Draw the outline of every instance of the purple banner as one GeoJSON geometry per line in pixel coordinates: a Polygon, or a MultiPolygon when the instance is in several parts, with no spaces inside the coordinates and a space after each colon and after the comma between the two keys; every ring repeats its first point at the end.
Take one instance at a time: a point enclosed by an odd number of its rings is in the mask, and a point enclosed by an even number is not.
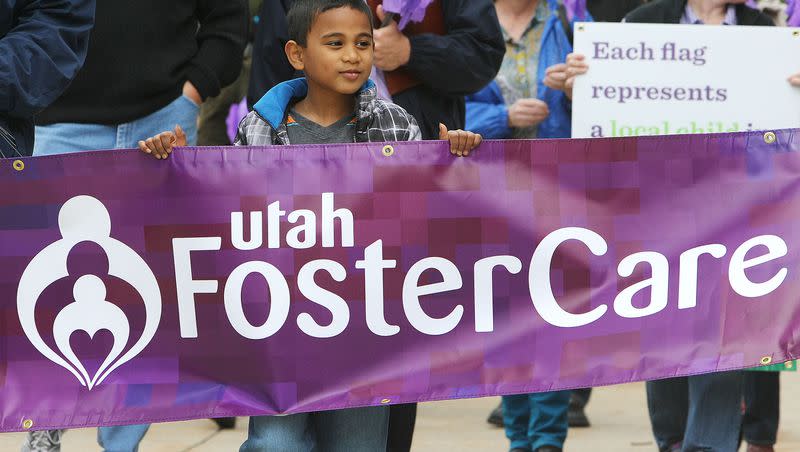
{"type": "Polygon", "coordinates": [[[442,142],[258,148],[184,149],[164,163],[132,151],[105,151],[0,162],[0,431],[154,422],[220,416],[272,414],[597,386],[778,363],[798,356],[800,237],[800,130],[776,132],[618,139],[485,142],[471,158],[453,159],[442,142]]]}

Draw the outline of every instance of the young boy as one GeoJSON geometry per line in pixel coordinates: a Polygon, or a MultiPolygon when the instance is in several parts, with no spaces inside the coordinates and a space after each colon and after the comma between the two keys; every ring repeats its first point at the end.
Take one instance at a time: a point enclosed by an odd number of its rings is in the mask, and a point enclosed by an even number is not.
{"type": "MultiPolygon", "coordinates": [[[[368,79],[373,63],[372,19],[370,10],[363,0],[295,0],[287,16],[291,40],[285,46],[286,55],[294,68],[305,73],[306,77],[279,84],[271,90],[254,106],[254,110],[240,123],[236,145],[274,145],[421,140],[421,133],[414,118],[400,107],[377,98],[375,85],[368,79]]],[[[248,437],[239,452],[264,451],[385,451],[388,417],[388,407],[363,408],[282,416],[251,417],[248,437]]],[[[165,132],[139,143],[141,150],[160,159],[168,157],[173,147],[185,145],[185,135],[177,126],[175,132],[165,132]]],[[[464,157],[482,141],[480,135],[459,130],[449,132],[444,125],[440,125],[440,138],[449,140],[451,153],[464,157]]]]}
{"type": "MultiPolygon", "coordinates": [[[[254,106],[254,110],[240,123],[236,145],[273,145],[403,141],[421,140],[421,135],[416,120],[401,107],[378,98],[374,84],[369,79],[373,58],[373,46],[370,9],[361,0],[299,0],[294,2],[287,16],[291,40],[285,45],[285,51],[291,65],[298,71],[304,71],[306,77],[282,83],[274,87],[254,106]]],[[[174,131],[162,133],[138,143],[141,150],[159,159],[167,158],[174,147],[185,146],[185,135],[179,126],[174,131]]],[[[458,156],[466,156],[483,141],[480,135],[462,130],[449,131],[440,123],[440,139],[450,141],[451,153],[458,156]]]]}

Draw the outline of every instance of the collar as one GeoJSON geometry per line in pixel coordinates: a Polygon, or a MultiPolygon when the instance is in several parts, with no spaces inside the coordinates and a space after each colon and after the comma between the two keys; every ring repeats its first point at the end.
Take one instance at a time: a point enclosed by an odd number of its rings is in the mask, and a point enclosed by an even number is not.
{"type": "MultiPolygon", "coordinates": [[[[522,34],[522,38],[520,40],[524,39],[524,36],[537,26],[544,24],[548,19],[552,5],[549,4],[552,0],[539,0],[535,13],[527,27],[522,34]]],[[[506,43],[514,44],[514,42],[505,29],[501,28],[502,33],[506,43]]]]}
{"type": "MultiPolygon", "coordinates": [[[[283,121],[286,116],[287,110],[293,99],[300,99],[305,98],[308,92],[308,84],[306,78],[302,77],[281,83],[271,89],[255,104],[253,108],[273,129],[277,129],[283,121]]],[[[360,100],[365,96],[370,96],[374,90],[376,90],[374,82],[368,80],[361,88],[357,94],[359,102],[356,103],[356,108],[359,108],[360,100]]]]}
{"type": "MultiPolygon", "coordinates": [[[[705,24],[697,15],[687,1],[680,23],[685,24],[705,24]]],[[[737,25],[736,6],[729,4],[726,10],[726,14],[721,25],[737,25]]]]}

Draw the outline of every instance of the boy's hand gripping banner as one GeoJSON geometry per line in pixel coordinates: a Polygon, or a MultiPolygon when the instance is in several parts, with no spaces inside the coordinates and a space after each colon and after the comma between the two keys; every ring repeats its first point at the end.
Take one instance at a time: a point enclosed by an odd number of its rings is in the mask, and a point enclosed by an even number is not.
{"type": "Polygon", "coordinates": [[[588,387],[756,366],[797,358],[800,284],[800,131],[620,139],[486,142],[471,158],[453,159],[442,142],[259,148],[184,149],[163,163],[134,151],[97,152],[0,162],[0,431],[138,423],[220,416],[269,414],[588,387]]]}

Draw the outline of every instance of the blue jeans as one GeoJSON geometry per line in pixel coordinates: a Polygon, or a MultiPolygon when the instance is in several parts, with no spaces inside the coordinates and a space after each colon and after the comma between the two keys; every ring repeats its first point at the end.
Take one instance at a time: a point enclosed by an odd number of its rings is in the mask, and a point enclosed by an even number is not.
{"type": "Polygon", "coordinates": [[[503,412],[506,435],[510,441],[510,449],[519,448],[532,451],[544,446],[551,446],[562,448],[567,435],[568,425],[567,415],[571,391],[566,391],[516,395],[502,397],[503,412]]]}
{"type": "Polygon", "coordinates": [[[92,150],[120,149],[137,148],[138,142],[165,131],[173,130],[176,125],[180,125],[186,133],[189,146],[197,143],[197,120],[200,107],[187,97],[181,96],[163,108],[149,115],[127,123],[112,125],[68,123],[60,123],[35,127],[35,141],[33,155],[37,156],[69,153],[92,150]]]}
{"type": "Polygon", "coordinates": [[[320,412],[306,413],[284,416],[255,416],[250,418],[248,437],[241,447],[239,452],[297,452],[301,451],[320,452],[382,452],[386,450],[389,408],[382,406],[320,412]]]}
{"type": "Polygon", "coordinates": [[[652,428],[659,450],[663,452],[682,442],[682,452],[733,452],[737,450],[742,417],[741,413],[743,376],[741,371],[733,371],[647,382],[647,398],[652,428]]]}
{"type": "Polygon", "coordinates": [[[98,444],[103,448],[104,452],[137,452],[139,444],[149,428],[150,424],[142,424],[138,425],[133,425],[110,427],[102,427],[98,428],[98,444]]]}
{"type": "MultiPolygon", "coordinates": [[[[197,143],[197,120],[199,112],[199,106],[185,96],[181,96],[163,108],[149,115],[131,122],[115,125],[60,123],[35,128],[35,142],[33,155],[37,156],[79,152],[81,151],[134,148],[138,147],[138,141],[148,138],[165,131],[174,129],[175,125],[181,125],[187,136],[187,144],[192,145],[197,143]]],[[[99,427],[98,432],[98,443],[107,452],[137,452],[139,443],[149,428],[149,424],[112,427],[99,427]]]]}

